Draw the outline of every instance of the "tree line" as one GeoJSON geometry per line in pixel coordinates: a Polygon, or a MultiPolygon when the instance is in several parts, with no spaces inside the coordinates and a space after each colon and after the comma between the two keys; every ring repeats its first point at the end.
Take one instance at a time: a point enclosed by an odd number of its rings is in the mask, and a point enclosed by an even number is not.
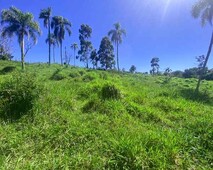
{"type": "MultiPolygon", "coordinates": [[[[115,23],[113,29],[108,32],[108,36],[104,37],[101,41],[100,45],[99,50],[93,49],[90,39],[92,33],[92,29],[88,25],[82,24],[79,31],[80,48],[76,57],[75,55],[78,48],[77,43],[73,43],[71,47],[74,51],[74,57],[80,59],[80,61],[84,62],[87,68],[90,60],[94,68],[98,68],[98,63],[100,63],[102,68],[107,69],[111,69],[115,67],[116,63],[118,71],[120,71],[119,62],[119,46],[122,42],[122,37],[126,34],[126,30],[122,29],[120,23],[115,23]],[[116,48],[116,55],[117,59],[115,63],[114,48],[114,47],[116,48]],[[114,44],[113,48],[112,42],[114,44]]],[[[1,24],[3,27],[1,31],[1,37],[7,37],[17,36],[18,41],[21,51],[21,57],[22,69],[25,69],[24,58],[27,53],[37,41],[37,36],[41,36],[41,31],[38,23],[34,19],[32,14],[28,12],[25,13],[18,9],[14,7],[10,7],[9,9],[5,9],[1,11],[1,24]],[[25,44],[25,40],[31,38],[33,44],[25,44]]],[[[71,22],[65,18],[61,16],[52,16],[52,11],[51,7],[46,9],[42,9],[40,13],[39,18],[43,20],[45,28],[48,28],[48,35],[46,41],[49,47],[49,64],[51,64],[51,45],[53,48],[53,52],[56,45],[60,45],[60,50],[61,64],[63,64],[62,51],[63,41],[65,37],[65,33],[68,33],[69,37],[71,34],[71,22]]],[[[198,0],[192,7],[191,13],[194,18],[201,18],[201,23],[203,27],[208,23],[212,26],[213,14],[213,5],[212,0],[198,0]]],[[[212,50],[213,40],[213,31],[211,37],[208,50],[206,55],[200,68],[200,72],[198,77],[198,81],[195,92],[199,91],[200,84],[204,76],[207,64],[212,50]]],[[[152,69],[149,73],[154,74],[159,70],[158,62],[157,58],[153,58],[153,61],[151,61],[151,65],[152,69]]],[[[0,58],[6,54],[3,46],[1,44],[0,49],[0,58]]],[[[9,58],[13,56],[7,56],[9,58]]]]}
{"type": "MultiPolygon", "coordinates": [[[[110,69],[115,68],[115,60],[113,43],[116,48],[117,56],[117,68],[119,71],[119,59],[118,50],[119,46],[122,42],[122,36],[126,34],[126,30],[122,29],[120,23],[115,23],[114,28],[108,32],[108,36],[103,37],[100,45],[99,50],[94,49],[90,40],[92,32],[92,28],[87,24],[83,24],[80,26],[79,33],[80,48],[76,57],[76,51],[78,48],[78,44],[74,43],[70,46],[74,52],[74,67],[75,65],[75,59],[80,59],[80,61],[85,63],[87,69],[89,66],[89,62],[93,63],[93,67],[98,67],[98,63],[100,63],[102,68],[106,69],[110,69]]],[[[1,11],[1,24],[3,27],[1,31],[1,36],[3,38],[16,36],[21,50],[21,57],[22,69],[25,70],[25,65],[24,61],[26,54],[37,42],[37,37],[41,35],[41,30],[39,24],[34,19],[33,14],[27,12],[25,13],[15,7],[10,7],[9,9],[5,9],[1,11]],[[30,38],[33,42],[29,45],[24,43],[30,38]]],[[[61,66],[64,64],[63,59],[63,41],[65,38],[65,34],[71,35],[71,28],[72,24],[69,20],[61,16],[52,16],[52,10],[49,6],[47,9],[42,9],[39,15],[39,19],[43,20],[44,27],[48,29],[48,34],[45,42],[48,44],[49,55],[48,56],[48,60],[49,66],[51,63],[51,50],[53,54],[53,59],[55,63],[54,48],[59,45],[60,51],[61,66]]],[[[3,55],[3,50],[0,50],[2,53],[3,55]]]]}

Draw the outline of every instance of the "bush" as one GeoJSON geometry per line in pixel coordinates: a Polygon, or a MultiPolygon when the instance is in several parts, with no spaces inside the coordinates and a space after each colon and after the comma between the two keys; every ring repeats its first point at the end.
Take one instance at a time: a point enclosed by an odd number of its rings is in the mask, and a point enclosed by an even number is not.
{"type": "Polygon", "coordinates": [[[115,85],[111,84],[107,84],[103,86],[101,91],[101,95],[102,99],[113,99],[117,100],[121,98],[121,93],[120,91],[115,85]]]}
{"type": "Polygon", "coordinates": [[[20,75],[13,75],[11,79],[3,83],[0,89],[0,108],[2,108],[1,113],[0,111],[0,116],[7,119],[17,119],[21,118],[21,116],[25,114],[30,110],[32,109],[34,103],[38,98],[42,91],[42,88],[37,83],[34,75],[24,73],[20,75]]]}

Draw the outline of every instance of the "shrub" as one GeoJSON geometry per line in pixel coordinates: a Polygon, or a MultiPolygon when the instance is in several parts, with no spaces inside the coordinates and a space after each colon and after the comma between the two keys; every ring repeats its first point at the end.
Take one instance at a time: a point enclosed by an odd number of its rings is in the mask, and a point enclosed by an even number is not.
{"type": "Polygon", "coordinates": [[[0,108],[2,108],[2,114],[0,111],[0,116],[7,119],[18,119],[23,115],[27,113],[28,111],[32,109],[34,103],[39,96],[42,91],[42,88],[37,83],[34,75],[24,73],[20,75],[13,75],[11,79],[3,83],[0,89],[0,108]]]}
{"type": "Polygon", "coordinates": [[[101,90],[101,95],[102,99],[113,99],[117,100],[121,98],[121,94],[120,90],[114,85],[112,84],[107,84],[103,86],[101,90]]]}

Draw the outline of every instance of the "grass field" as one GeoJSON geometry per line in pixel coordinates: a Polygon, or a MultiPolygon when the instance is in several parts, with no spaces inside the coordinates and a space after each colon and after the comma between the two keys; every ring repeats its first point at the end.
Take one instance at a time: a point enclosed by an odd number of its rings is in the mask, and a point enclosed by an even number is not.
{"type": "Polygon", "coordinates": [[[86,70],[82,68],[64,67],[57,65],[50,66],[43,64],[28,64],[24,73],[20,70],[20,63],[0,61],[0,169],[72,169],[170,169],[188,169],[192,170],[203,169],[213,169],[213,82],[204,81],[201,86],[201,91],[198,95],[193,93],[197,80],[193,79],[168,78],[163,76],[153,76],[138,74],[119,73],[107,71],[86,70]]]}

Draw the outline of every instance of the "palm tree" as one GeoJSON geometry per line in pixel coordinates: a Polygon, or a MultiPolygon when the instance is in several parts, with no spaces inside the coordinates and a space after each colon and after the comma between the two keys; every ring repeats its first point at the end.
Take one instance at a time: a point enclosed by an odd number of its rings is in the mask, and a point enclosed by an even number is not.
{"type": "MultiPolygon", "coordinates": [[[[192,8],[192,16],[195,18],[201,18],[201,22],[202,26],[205,26],[207,21],[212,27],[213,13],[213,1],[211,0],[200,0],[196,2],[192,8]]],[[[211,38],[207,54],[201,71],[195,91],[198,92],[199,90],[200,85],[203,75],[205,71],[206,66],[210,55],[211,53],[213,42],[213,31],[211,37],[211,38]]]]}
{"type": "Polygon", "coordinates": [[[126,32],[123,28],[122,30],[120,23],[115,23],[114,25],[115,29],[113,29],[108,32],[108,36],[111,36],[111,41],[115,44],[117,51],[117,63],[118,71],[120,70],[119,67],[119,63],[118,52],[118,48],[119,46],[122,42],[122,37],[123,35],[126,36],[126,32]]]}
{"type": "Polygon", "coordinates": [[[70,22],[66,19],[61,16],[54,16],[52,19],[51,26],[54,30],[54,34],[58,41],[60,45],[60,51],[61,61],[61,65],[63,65],[62,54],[62,43],[64,39],[65,33],[67,31],[70,37],[71,33],[71,22],[70,22]]]}
{"type": "Polygon", "coordinates": [[[55,46],[58,45],[58,42],[54,34],[50,34],[50,36],[48,36],[48,38],[44,41],[49,44],[50,44],[50,48],[52,45],[53,49],[53,61],[55,64],[55,51],[54,53],[55,49],[55,46]]]}
{"type": "Polygon", "coordinates": [[[76,55],[76,51],[78,48],[78,44],[77,43],[73,43],[71,46],[72,50],[73,48],[74,54],[74,67],[75,65],[75,61],[76,57],[75,53],[76,55]]]}
{"type": "Polygon", "coordinates": [[[32,39],[34,44],[36,44],[37,40],[37,35],[40,35],[41,33],[40,28],[38,23],[34,21],[34,18],[32,14],[27,12],[28,13],[24,13],[20,10],[14,7],[9,7],[11,8],[2,10],[1,15],[1,25],[6,25],[3,27],[2,34],[3,37],[7,36],[11,37],[14,35],[16,35],[18,39],[19,44],[21,49],[21,58],[22,68],[24,71],[25,67],[24,60],[25,54],[24,49],[25,51],[25,36],[32,39]]]}
{"type": "MultiPolygon", "coordinates": [[[[48,9],[42,9],[39,15],[39,18],[42,19],[43,19],[44,23],[44,27],[47,28],[48,28],[48,38],[50,35],[50,27],[51,29],[50,24],[51,14],[52,12],[50,7],[46,8],[48,9]]],[[[50,42],[51,43],[49,40],[49,65],[51,64],[51,48],[50,46],[51,46],[50,42]]]]}

